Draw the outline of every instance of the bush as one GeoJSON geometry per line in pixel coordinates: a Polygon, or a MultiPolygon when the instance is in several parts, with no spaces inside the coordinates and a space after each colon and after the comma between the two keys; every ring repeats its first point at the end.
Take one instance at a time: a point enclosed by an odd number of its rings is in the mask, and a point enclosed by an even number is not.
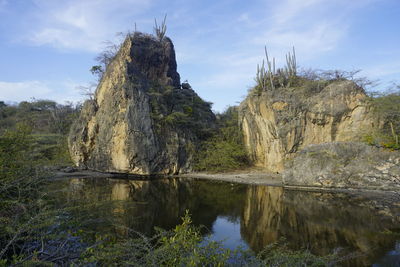
{"type": "Polygon", "coordinates": [[[392,149],[400,149],[400,91],[397,85],[397,90],[389,92],[378,94],[369,98],[372,105],[373,110],[379,121],[383,122],[382,127],[380,130],[365,136],[365,141],[371,145],[375,145],[384,147],[392,149]]]}
{"type": "Polygon", "coordinates": [[[0,249],[0,258],[4,264],[8,260],[16,256],[21,255],[26,248],[25,244],[31,240],[47,222],[43,201],[44,195],[43,189],[46,182],[45,176],[38,170],[38,161],[35,160],[33,154],[31,132],[30,128],[24,125],[17,125],[17,129],[13,131],[8,130],[0,136],[0,249]]]}
{"type": "Polygon", "coordinates": [[[150,238],[148,238],[136,232],[131,233],[134,237],[128,238],[122,242],[117,242],[103,243],[94,247],[88,248],[80,264],[94,264],[104,266],[289,266],[333,266],[337,255],[331,255],[323,257],[313,255],[308,251],[294,251],[290,250],[285,246],[274,244],[269,246],[263,251],[257,255],[248,250],[238,248],[234,251],[224,248],[221,242],[212,241],[206,237],[202,237],[200,228],[193,226],[188,211],[182,219],[182,223],[170,231],[166,231],[159,229],[157,234],[150,238]]]}
{"type": "Polygon", "coordinates": [[[218,128],[210,138],[204,141],[198,154],[196,159],[195,170],[202,171],[226,171],[244,168],[250,165],[250,162],[244,145],[242,133],[238,123],[238,111],[237,107],[229,107],[223,114],[218,115],[218,128]]]}

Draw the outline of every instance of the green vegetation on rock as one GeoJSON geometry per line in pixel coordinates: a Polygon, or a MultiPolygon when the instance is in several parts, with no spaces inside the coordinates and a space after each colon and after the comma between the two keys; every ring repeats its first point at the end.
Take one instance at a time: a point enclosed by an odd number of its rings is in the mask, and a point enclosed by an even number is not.
{"type": "Polygon", "coordinates": [[[155,129],[159,132],[166,127],[170,127],[185,130],[190,130],[196,135],[199,140],[203,140],[209,136],[212,129],[209,129],[209,123],[215,120],[214,114],[210,111],[212,103],[204,101],[191,89],[185,89],[175,88],[171,86],[165,86],[155,83],[148,91],[150,98],[151,116],[155,124],[155,129]]]}

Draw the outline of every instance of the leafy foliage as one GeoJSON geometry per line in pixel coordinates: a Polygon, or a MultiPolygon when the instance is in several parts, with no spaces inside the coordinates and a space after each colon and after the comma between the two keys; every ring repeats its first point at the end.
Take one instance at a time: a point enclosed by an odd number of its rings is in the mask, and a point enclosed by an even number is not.
{"type": "Polygon", "coordinates": [[[194,169],[201,171],[225,171],[239,169],[249,166],[250,162],[244,145],[242,133],[238,121],[238,111],[237,107],[229,107],[223,114],[218,115],[218,129],[216,129],[212,137],[203,142],[201,149],[197,156],[197,163],[194,169]]]}
{"type": "Polygon", "coordinates": [[[65,105],[61,105],[49,100],[35,100],[30,102],[24,101],[17,106],[9,106],[4,104],[0,106],[0,134],[10,131],[22,132],[21,125],[29,129],[30,145],[32,149],[32,156],[36,160],[40,160],[42,164],[48,163],[57,164],[68,164],[70,161],[66,140],[66,136],[72,123],[78,115],[80,109],[79,105],[74,106],[71,102],[65,105]]]}
{"type": "Polygon", "coordinates": [[[323,257],[316,256],[307,251],[292,251],[283,246],[275,244],[271,245],[264,250],[260,254],[256,255],[250,251],[240,248],[233,251],[229,249],[224,248],[221,242],[212,241],[206,237],[202,237],[200,228],[193,226],[189,215],[186,211],[186,215],[182,219],[182,223],[170,231],[159,229],[157,233],[152,237],[148,238],[136,232],[131,232],[131,236],[136,236],[128,238],[121,242],[102,243],[101,245],[87,249],[83,259],[83,264],[92,264],[104,266],[288,266],[335,266],[335,261],[338,255],[331,255],[323,257]]]}
{"type": "Polygon", "coordinates": [[[199,140],[203,140],[210,135],[210,129],[208,129],[208,123],[214,121],[215,117],[210,110],[212,104],[203,100],[191,89],[184,89],[174,88],[170,86],[165,86],[154,83],[148,92],[150,97],[151,115],[155,123],[156,131],[160,132],[165,127],[180,128],[182,131],[189,130],[196,134],[196,135],[199,140]]]}
{"type": "Polygon", "coordinates": [[[376,94],[370,97],[370,101],[373,107],[373,110],[380,121],[383,122],[382,128],[377,132],[372,133],[365,137],[365,141],[370,144],[373,145],[381,146],[392,149],[400,149],[400,88],[398,85],[394,90],[384,93],[376,94]]]}
{"type": "Polygon", "coordinates": [[[26,248],[25,244],[42,231],[43,227],[49,220],[44,219],[47,215],[43,201],[45,193],[42,190],[46,182],[44,174],[39,171],[38,162],[33,155],[33,142],[30,133],[31,129],[25,125],[17,125],[15,131],[9,130],[5,131],[0,137],[0,249],[0,260],[9,259],[14,255],[18,255],[24,252],[26,248]]]}
{"type": "Polygon", "coordinates": [[[23,123],[30,126],[32,129],[32,133],[36,133],[38,134],[43,133],[64,134],[68,133],[70,125],[77,116],[80,109],[80,105],[74,105],[71,103],[67,103],[64,105],[59,104],[54,101],[48,100],[34,100],[30,102],[26,101],[19,102],[18,106],[4,105],[0,107],[0,124],[1,126],[0,131],[14,128],[19,123],[23,123]]]}

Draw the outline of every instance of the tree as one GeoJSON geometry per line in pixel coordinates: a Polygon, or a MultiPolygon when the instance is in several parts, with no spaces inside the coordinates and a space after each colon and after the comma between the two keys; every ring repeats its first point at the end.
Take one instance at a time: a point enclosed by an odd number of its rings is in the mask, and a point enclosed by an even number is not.
{"type": "Polygon", "coordinates": [[[85,86],[78,86],[77,88],[84,97],[90,99],[88,100],[93,100],[94,98],[94,93],[96,88],[96,84],[94,83],[90,83],[89,85],[85,86]]]}
{"type": "Polygon", "coordinates": [[[99,80],[102,78],[104,71],[101,65],[95,65],[91,67],[90,72],[94,75],[98,77],[98,81],[99,80]]]}

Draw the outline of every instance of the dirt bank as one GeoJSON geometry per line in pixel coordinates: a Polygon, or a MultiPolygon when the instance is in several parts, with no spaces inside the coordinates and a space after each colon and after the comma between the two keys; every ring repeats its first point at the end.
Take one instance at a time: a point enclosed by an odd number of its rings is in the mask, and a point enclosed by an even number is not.
{"type": "Polygon", "coordinates": [[[180,175],[176,177],[183,178],[203,179],[212,180],[217,180],[221,181],[237,183],[255,185],[281,186],[283,186],[282,181],[281,175],[276,173],[268,172],[264,170],[244,170],[240,171],[231,172],[223,173],[192,173],[180,175]]]}

